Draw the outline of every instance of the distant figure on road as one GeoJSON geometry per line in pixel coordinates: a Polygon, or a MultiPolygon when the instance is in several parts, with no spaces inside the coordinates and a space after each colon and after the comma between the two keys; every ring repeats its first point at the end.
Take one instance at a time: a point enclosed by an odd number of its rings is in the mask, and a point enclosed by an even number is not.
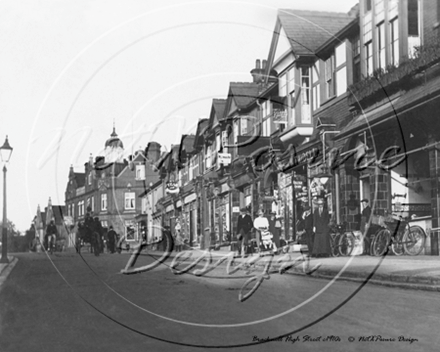
{"type": "Polygon", "coordinates": [[[100,222],[98,217],[94,218],[93,232],[94,250],[95,256],[97,256],[101,253],[103,253],[103,251],[104,247],[102,235],[103,237],[103,230],[100,222]]]}
{"type": "Polygon", "coordinates": [[[110,253],[115,253],[115,249],[117,241],[117,234],[114,230],[112,225],[110,225],[109,230],[107,234],[108,242],[110,253]]]}
{"type": "Polygon", "coordinates": [[[46,229],[45,242],[45,249],[49,250],[54,249],[58,232],[53,220],[52,219],[46,229]]]}

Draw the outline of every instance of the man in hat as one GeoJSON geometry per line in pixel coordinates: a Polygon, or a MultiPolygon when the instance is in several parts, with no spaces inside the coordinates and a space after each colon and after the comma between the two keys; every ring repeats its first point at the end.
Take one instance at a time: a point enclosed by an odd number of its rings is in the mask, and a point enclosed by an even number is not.
{"type": "Polygon", "coordinates": [[[305,236],[306,242],[308,249],[308,256],[312,255],[313,249],[314,232],[313,231],[313,215],[311,211],[311,207],[307,204],[305,204],[303,208],[303,212],[301,216],[301,221],[300,221],[298,230],[302,232],[303,232],[304,236],[305,236]]]}
{"type": "Polygon", "coordinates": [[[250,233],[253,227],[253,222],[251,217],[248,212],[247,208],[244,207],[240,209],[240,214],[237,221],[237,228],[238,250],[238,254],[244,256],[245,256],[248,244],[250,233]]]}
{"type": "Polygon", "coordinates": [[[331,251],[329,233],[329,215],[327,210],[324,206],[324,199],[318,198],[317,202],[316,200],[317,208],[313,214],[313,230],[315,233],[313,248],[312,256],[321,257],[327,257],[331,255],[331,251]]]}
{"type": "Polygon", "coordinates": [[[369,226],[368,225],[369,220],[371,216],[371,209],[369,205],[369,200],[365,198],[361,200],[361,204],[363,209],[361,215],[361,221],[360,230],[364,236],[364,252],[369,255],[370,243],[370,236],[368,233],[369,226]]]}

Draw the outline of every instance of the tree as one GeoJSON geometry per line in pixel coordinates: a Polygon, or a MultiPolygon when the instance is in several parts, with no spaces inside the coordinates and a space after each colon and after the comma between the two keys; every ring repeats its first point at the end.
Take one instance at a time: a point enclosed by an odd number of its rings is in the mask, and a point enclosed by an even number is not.
{"type": "MultiPolygon", "coordinates": [[[[12,253],[15,252],[24,252],[28,251],[29,245],[27,241],[27,237],[21,235],[20,231],[17,230],[15,225],[12,221],[8,220],[7,221],[7,240],[8,252],[12,253]]],[[[0,224],[1,229],[3,228],[3,224],[1,221],[0,224]]]]}

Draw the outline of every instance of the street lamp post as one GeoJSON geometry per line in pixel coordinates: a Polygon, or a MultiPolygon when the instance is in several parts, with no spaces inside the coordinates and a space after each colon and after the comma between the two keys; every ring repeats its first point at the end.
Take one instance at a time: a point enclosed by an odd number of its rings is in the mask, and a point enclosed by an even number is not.
{"type": "Polygon", "coordinates": [[[0,152],[2,163],[4,164],[3,169],[4,182],[3,183],[3,215],[2,238],[2,256],[0,260],[0,263],[9,263],[7,255],[7,208],[6,203],[7,205],[6,198],[6,174],[7,170],[6,165],[9,161],[13,148],[9,144],[7,135],[5,141],[2,147],[0,147],[0,152]]]}

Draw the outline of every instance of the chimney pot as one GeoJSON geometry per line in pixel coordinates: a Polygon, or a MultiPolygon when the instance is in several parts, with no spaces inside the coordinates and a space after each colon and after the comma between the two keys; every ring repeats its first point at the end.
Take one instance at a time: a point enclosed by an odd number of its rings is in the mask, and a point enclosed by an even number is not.
{"type": "Polygon", "coordinates": [[[260,61],[258,58],[256,61],[256,69],[260,69],[260,61]]]}
{"type": "Polygon", "coordinates": [[[267,60],[263,60],[262,64],[262,68],[265,69],[267,64],[267,60]]]}

